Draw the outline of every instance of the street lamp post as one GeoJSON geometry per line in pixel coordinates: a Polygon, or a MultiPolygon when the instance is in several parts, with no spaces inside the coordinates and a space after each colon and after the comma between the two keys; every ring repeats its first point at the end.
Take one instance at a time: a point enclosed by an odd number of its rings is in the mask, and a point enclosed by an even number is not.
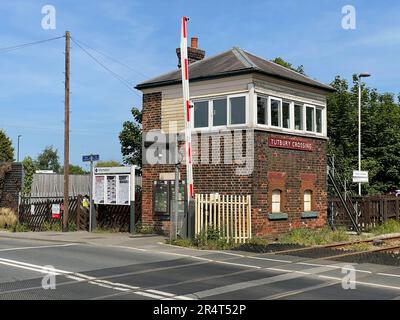
{"type": "Polygon", "coordinates": [[[18,135],[18,139],[16,140],[18,140],[17,145],[17,162],[19,162],[20,158],[20,139],[22,136],[23,135],[18,135]]]}
{"type": "MultiPolygon", "coordinates": [[[[362,93],[361,88],[361,79],[364,78],[372,76],[368,73],[361,73],[357,75],[358,79],[358,112],[359,120],[358,118],[359,126],[359,130],[358,135],[359,133],[358,142],[358,160],[359,164],[358,166],[358,170],[361,171],[361,101],[362,103],[361,98],[362,93]]],[[[359,183],[359,196],[363,195],[362,194],[362,185],[363,184],[359,183]]]]}

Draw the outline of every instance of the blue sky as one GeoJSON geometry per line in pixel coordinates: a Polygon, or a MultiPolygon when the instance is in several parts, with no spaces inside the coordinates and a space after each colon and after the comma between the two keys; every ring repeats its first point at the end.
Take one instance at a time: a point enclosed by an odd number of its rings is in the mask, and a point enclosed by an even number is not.
{"type": "MultiPolygon", "coordinates": [[[[199,36],[199,45],[209,56],[236,46],[268,59],[280,56],[297,65],[303,64],[308,75],[329,84],[337,74],[350,80],[352,74],[361,71],[369,71],[374,76],[367,80],[369,85],[383,91],[399,93],[400,55],[400,2],[395,0],[377,1],[294,0],[246,1],[233,0],[227,1],[181,1],[99,0],[71,1],[0,0],[0,48],[62,35],[67,29],[77,39],[129,65],[133,69],[128,69],[99,55],[101,61],[134,84],[175,68],[177,63],[175,52],[180,40],[180,16],[185,15],[190,17],[189,36],[199,36]],[[41,26],[42,15],[41,10],[45,4],[54,5],[57,11],[57,30],[43,30],[41,26]],[[342,6],[352,4],[357,10],[357,30],[345,30],[341,28],[342,6]]],[[[63,154],[64,46],[63,39],[21,50],[0,54],[0,125],[16,144],[18,134],[22,134],[21,147],[21,159],[27,155],[34,157],[47,145],[52,145],[59,150],[60,158],[63,154]]],[[[72,44],[71,73],[71,163],[82,165],[81,156],[90,152],[99,153],[104,160],[121,160],[118,134],[124,121],[130,119],[130,108],[134,106],[141,107],[140,93],[135,93],[127,88],[87,57],[79,48],[72,44]]]]}

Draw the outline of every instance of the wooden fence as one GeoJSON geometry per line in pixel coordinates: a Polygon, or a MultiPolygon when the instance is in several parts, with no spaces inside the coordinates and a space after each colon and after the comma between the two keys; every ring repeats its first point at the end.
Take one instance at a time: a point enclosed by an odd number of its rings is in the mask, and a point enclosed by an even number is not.
{"type": "Polygon", "coordinates": [[[236,243],[244,243],[252,238],[251,226],[251,196],[223,195],[216,195],[198,194],[194,197],[196,202],[195,209],[195,225],[196,235],[205,235],[212,230],[219,232],[219,235],[226,239],[228,241],[232,241],[236,243]]]}
{"type": "MultiPolygon", "coordinates": [[[[352,200],[353,205],[359,214],[356,218],[357,223],[362,230],[364,231],[381,224],[390,219],[400,221],[400,197],[399,197],[385,195],[383,196],[354,197],[352,200]]],[[[330,200],[330,205],[333,209],[333,220],[334,224],[348,226],[350,225],[350,221],[339,199],[334,198],[330,200]]]]}
{"type": "MultiPolygon", "coordinates": [[[[62,225],[62,213],[59,219],[52,219],[52,204],[63,204],[63,198],[59,197],[46,198],[40,197],[22,197],[19,206],[19,222],[24,224],[34,231],[42,231],[45,223],[62,225]]],[[[82,198],[81,196],[69,197],[69,222],[74,222],[78,226],[79,226],[80,210],[81,210],[82,198]]]]}
{"type": "MultiPolygon", "coordinates": [[[[50,224],[59,224],[61,228],[63,217],[61,213],[60,219],[52,219],[52,204],[59,204],[63,203],[63,197],[38,197],[30,196],[21,198],[19,209],[19,222],[24,224],[34,231],[42,231],[44,226],[50,224]]],[[[98,227],[104,229],[112,229],[121,232],[128,232],[130,225],[130,206],[108,205],[96,205],[95,210],[98,227]]],[[[82,231],[88,231],[89,227],[89,208],[83,206],[83,196],[80,195],[69,198],[69,223],[76,225],[77,230],[82,231]]],[[[139,223],[141,216],[141,191],[136,192],[135,211],[135,222],[139,223]]]]}

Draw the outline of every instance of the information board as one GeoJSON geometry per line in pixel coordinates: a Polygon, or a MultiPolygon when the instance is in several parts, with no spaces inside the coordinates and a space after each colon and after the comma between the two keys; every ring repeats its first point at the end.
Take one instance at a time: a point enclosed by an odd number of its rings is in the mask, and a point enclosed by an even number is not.
{"type": "Polygon", "coordinates": [[[96,168],[94,171],[94,204],[117,205],[130,205],[132,194],[134,191],[135,176],[131,177],[131,167],[118,167],[116,168],[96,168]]]}

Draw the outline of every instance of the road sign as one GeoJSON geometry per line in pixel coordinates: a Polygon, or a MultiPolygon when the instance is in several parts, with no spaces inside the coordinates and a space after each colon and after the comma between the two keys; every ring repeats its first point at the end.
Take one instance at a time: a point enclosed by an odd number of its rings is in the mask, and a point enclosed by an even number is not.
{"type": "Polygon", "coordinates": [[[100,160],[100,156],[98,155],[85,155],[87,156],[83,156],[82,159],[83,162],[87,162],[98,161],[100,160]]]}
{"type": "Polygon", "coordinates": [[[353,183],[369,183],[369,172],[367,171],[353,171],[353,183]]]}
{"type": "Polygon", "coordinates": [[[61,209],[61,205],[59,204],[52,204],[52,218],[55,219],[60,219],[61,209]]]}

